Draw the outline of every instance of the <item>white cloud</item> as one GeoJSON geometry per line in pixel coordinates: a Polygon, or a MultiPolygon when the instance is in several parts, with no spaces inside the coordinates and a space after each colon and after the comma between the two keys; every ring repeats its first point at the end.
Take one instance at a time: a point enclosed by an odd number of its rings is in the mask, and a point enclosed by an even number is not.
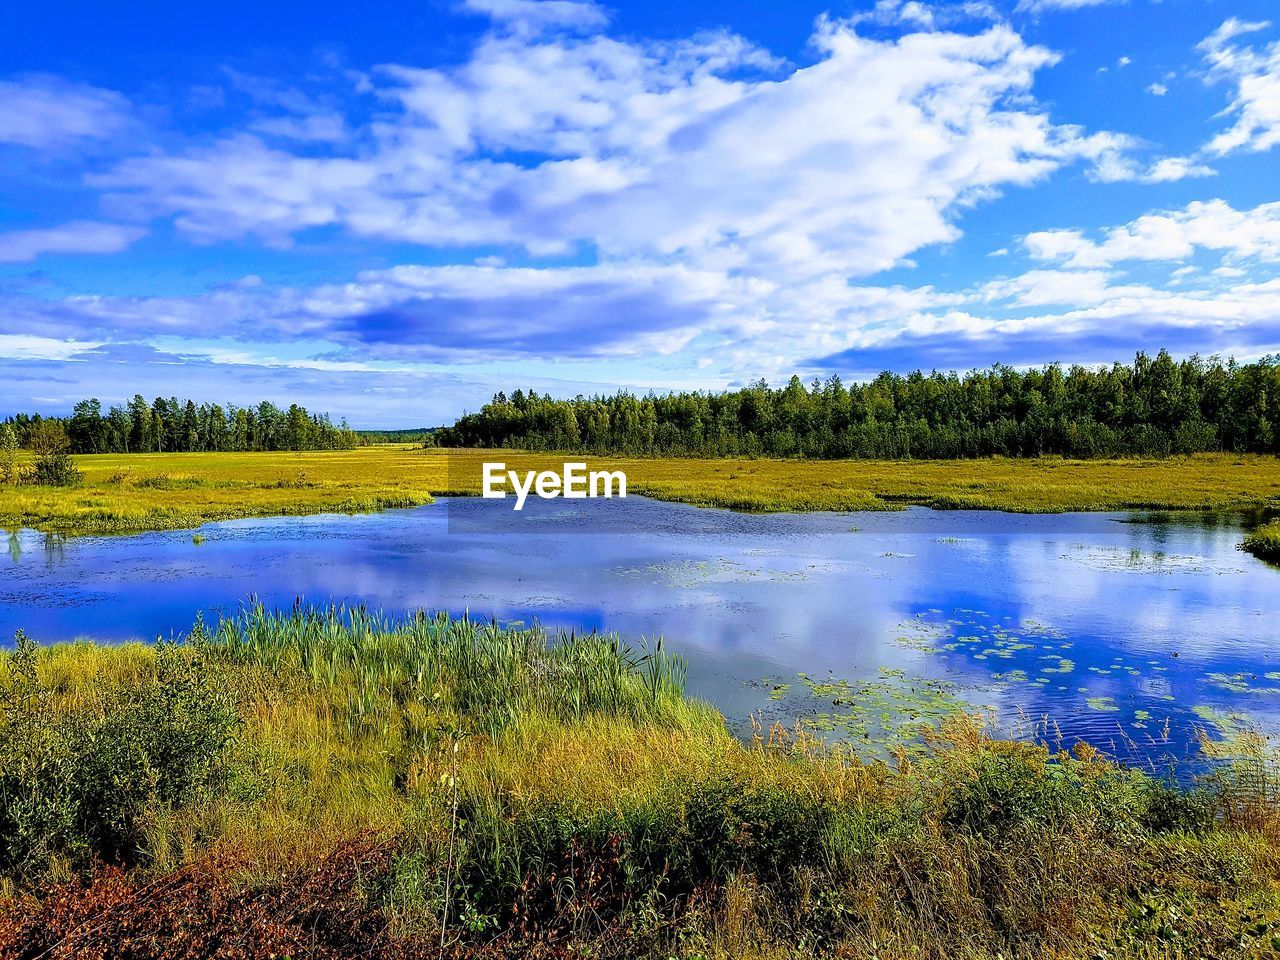
{"type": "Polygon", "coordinates": [[[123,96],[113,91],[67,82],[51,76],[36,75],[17,80],[0,81],[0,142],[43,150],[61,148],[80,141],[106,138],[120,132],[129,122],[129,103],[123,96]]]}
{"type": "Polygon", "coordinates": [[[601,6],[589,0],[462,0],[461,9],[488,16],[496,21],[509,24],[520,30],[538,29],[554,26],[589,28],[603,26],[608,20],[607,14],[601,6]]]}
{"type": "Polygon", "coordinates": [[[1055,10],[1077,10],[1115,3],[1124,2],[1124,0],[1020,0],[1016,8],[1019,12],[1036,13],[1055,10]]]}
{"type": "Polygon", "coordinates": [[[1054,230],[1034,232],[1024,237],[1024,245],[1033,258],[1085,269],[1107,266],[1126,261],[1182,261],[1202,250],[1216,251],[1237,260],[1251,259],[1269,263],[1280,262],[1280,202],[1261,205],[1251,210],[1238,211],[1222,200],[1192,203],[1182,210],[1148,214],[1126,225],[1109,230],[1101,242],[1089,239],[1080,230],[1054,230]]]}
{"type": "Polygon", "coordinates": [[[1187,157],[1167,157],[1154,162],[1140,179],[1144,182],[1155,183],[1178,181],[1186,178],[1216,176],[1216,170],[1187,157]]]}
{"type": "Polygon", "coordinates": [[[0,358],[22,360],[45,360],[64,361],[76,359],[80,355],[101,345],[101,341],[90,341],[70,339],[59,339],[35,335],[17,334],[0,334],[0,358]]]}
{"type": "Polygon", "coordinates": [[[489,33],[466,63],[451,69],[383,68],[377,94],[402,112],[381,117],[363,134],[370,147],[349,155],[301,155],[244,132],[190,152],[137,157],[90,181],[112,192],[111,209],[142,215],[175,215],[179,230],[206,241],[252,234],[281,245],[309,227],[340,226],[358,236],[443,247],[518,245],[541,257],[590,248],[605,262],[680,260],[694,267],[793,283],[824,275],[865,276],[901,263],[920,247],[955,240],[957,211],[1012,187],[1033,183],[1068,163],[1121,164],[1129,139],[1053,124],[1030,97],[1033,77],[1056,56],[998,25],[975,35],[946,32],[913,33],[892,41],[861,38],[849,22],[822,19],[813,38],[818,62],[803,68],[786,67],[739,37],[715,33],[671,43],[625,42],[601,35],[489,33]]]}
{"type": "Polygon", "coordinates": [[[305,117],[273,117],[254,122],[252,129],[269,135],[302,142],[318,142],[339,143],[347,138],[347,132],[344,120],[339,114],[313,114],[305,117]]]}
{"type": "Polygon", "coordinates": [[[1105,183],[1127,182],[1144,183],[1163,183],[1189,178],[1215,176],[1217,171],[1192,157],[1170,157],[1160,158],[1143,165],[1127,152],[1137,144],[1125,137],[1112,149],[1105,150],[1100,154],[1090,175],[1092,179],[1105,183]]]}
{"type": "Polygon", "coordinates": [[[140,227],[92,221],[73,221],[56,227],[0,233],[0,262],[30,262],[45,254],[107,254],[121,252],[148,232],[140,227]]]}
{"type": "Polygon", "coordinates": [[[1163,97],[1168,93],[1168,86],[1162,83],[1152,83],[1146,88],[1148,93],[1154,96],[1163,97]]]}
{"type": "MultiPolygon", "coordinates": [[[[1053,305],[1087,306],[1102,303],[1117,296],[1117,291],[1111,284],[1112,274],[1102,270],[1083,271],[1071,270],[1032,270],[1012,279],[992,281],[984,285],[979,292],[979,298],[986,302],[1005,301],[1017,307],[1041,307],[1053,305]]],[[[1150,288],[1132,287],[1124,291],[1129,295],[1148,292],[1150,288]]]]}
{"type": "Polygon", "coordinates": [[[544,269],[473,266],[406,266],[363,272],[354,281],[297,289],[241,282],[187,297],[127,297],[79,296],[56,300],[11,299],[2,306],[10,328],[46,338],[93,334],[122,343],[165,337],[207,338],[212,332],[247,343],[295,339],[353,354],[339,358],[488,363],[500,359],[552,359],[671,355],[701,332],[745,324],[772,290],[759,282],[676,266],[617,266],[544,269]]]}
{"type": "Polygon", "coordinates": [[[1226,113],[1236,118],[1232,127],[1213,138],[1206,148],[1209,152],[1221,156],[1240,150],[1259,152],[1280,144],[1280,41],[1254,47],[1235,43],[1239,38],[1270,28],[1269,22],[1247,22],[1231,17],[1198,46],[1209,65],[1209,78],[1230,83],[1234,88],[1234,95],[1226,113]]]}
{"type": "MultiPolygon", "coordinates": [[[[1238,212],[1221,200],[1157,212],[1107,231],[1045,230],[1023,238],[1036,268],[961,291],[876,285],[868,278],[960,236],[958,220],[965,209],[1077,163],[1098,181],[1165,182],[1214,173],[1198,157],[1133,158],[1139,143],[1124,135],[1055,124],[1033,97],[1033,80],[1057,56],[1000,24],[976,33],[951,32],[941,7],[894,0],[872,12],[918,31],[886,40],[860,36],[853,21],[819,20],[810,65],[787,65],[737,36],[720,33],[663,43],[616,39],[595,31],[604,17],[594,5],[531,0],[474,0],[467,6],[496,20],[466,59],[446,69],[387,64],[360,76],[360,91],[378,104],[369,114],[336,115],[331,101],[240,77],[254,110],[239,129],[185,149],[153,150],[90,177],[113,215],[173,217],[179,233],[206,243],[252,236],[283,246],[315,227],[378,242],[412,243],[452,252],[467,265],[370,270],[346,282],[295,290],[247,280],[191,297],[83,297],[43,301],[4,298],[5,320],[31,337],[96,336],[115,344],[217,335],[228,338],[222,360],[355,373],[369,363],[608,363],[664,356],[673,370],[711,370],[706,376],[781,374],[864,350],[869,363],[969,365],[983,355],[948,362],[947,347],[1064,342],[1063,337],[1140,337],[1176,329],[1171,348],[1192,339],[1280,337],[1280,290],[1246,282],[1260,263],[1278,263],[1280,203],[1238,212]],[[1228,273],[1178,271],[1165,291],[1128,281],[1119,270],[1127,262],[1183,262],[1202,250],[1218,252],[1228,273]],[[542,257],[567,257],[580,266],[512,267],[542,257]],[[303,358],[262,345],[290,341],[315,347],[303,358]]],[[[0,238],[0,252],[70,250],[56,229],[0,238]]]]}

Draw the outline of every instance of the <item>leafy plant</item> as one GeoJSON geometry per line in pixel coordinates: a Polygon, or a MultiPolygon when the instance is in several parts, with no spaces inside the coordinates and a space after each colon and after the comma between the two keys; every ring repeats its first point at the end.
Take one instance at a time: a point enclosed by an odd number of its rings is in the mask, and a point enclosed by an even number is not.
{"type": "Polygon", "coordinates": [[[226,694],[210,681],[201,648],[164,644],[156,651],[153,673],[140,684],[104,691],[91,702],[68,706],[59,703],[56,690],[40,676],[40,651],[21,631],[0,683],[0,870],[21,874],[40,873],[55,857],[81,864],[94,857],[127,864],[143,859],[146,829],[161,812],[186,807],[210,796],[227,772],[224,759],[238,721],[226,694]]]}
{"type": "Polygon", "coordinates": [[[29,441],[34,457],[34,463],[31,479],[32,483],[43,486],[74,486],[83,479],[82,473],[76,468],[70,455],[70,442],[63,424],[53,420],[43,420],[31,429],[29,441]]]}

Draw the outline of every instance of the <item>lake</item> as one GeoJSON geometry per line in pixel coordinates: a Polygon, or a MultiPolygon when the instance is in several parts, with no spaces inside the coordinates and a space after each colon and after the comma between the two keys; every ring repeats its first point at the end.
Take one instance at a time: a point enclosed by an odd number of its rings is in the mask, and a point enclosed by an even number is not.
{"type": "Polygon", "coordinates": [[[415,509],[354,516],[329,515],[228,521],[188,531],[66,538],[24,530],[10,532],[0,585],[0,629],[7,638],[19,627],[41,642],[87,637],[108,641],[167,636],[187,629],[201,610],[207,619],[235,612],[252,594],[271,607],[308,602],[360,602],[392,612],[427,608],[558,628],[614,630],[637,643],[660,636],[690,663],[690,691],[718,705],[739,730],[753,711],[766,720],[805,717],[832,735],[875,740],[890,726],[959,702],[989,712],[1006,732],[1089,742],[1132,761],[1156,766],[1194,754],[1197,729],[1217,736],[1239,713],[1266,730],[1280,721],[1280,572],[1236,549],[1242,529],[1232,518],[1100,514],[1020,515],[976,511],[747,515],[632,497],[608,503],[531,500],[520,515],[502,501],[454,499],[415,509]]]}

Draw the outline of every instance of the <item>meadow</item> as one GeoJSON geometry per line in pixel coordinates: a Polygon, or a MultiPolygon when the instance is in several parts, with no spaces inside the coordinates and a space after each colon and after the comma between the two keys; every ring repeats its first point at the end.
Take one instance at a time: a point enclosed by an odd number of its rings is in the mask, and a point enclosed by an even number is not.
{"type": "MultiPolygon", "coordinates": [[[[905,505],[1038,512],[1089,510],[1242,510],[1280,507],[1280,460],[1272,456],[1207,454],[1163,459],[1067,460],[1061,458],[906,461],[573,457],[598,468],[625,470],[631,493],[706,506],[756,511],[897,509],[905,505]]],[[[567,457],[502,450],[444,450],[385,444],[346,451],[233,453],[107,454],[74,457],[85,478],[75,487],[0,486],[0,525],[80,534],[190,528],[213,521],[255,516],[365,511],[425,504],[438,495],[478,495],[485,461],[500,460],[519,470],[558,468],[567,457]]]]}
{"type": "Polygon", "coordinates": [[[1280,955],[1280,810],[1251,765],[1229,766],[1191,790],[1112,764],[1087,747],[1064,750],[988,739],[977,720],[957,716],[922,729],[915,747],[888,758],[817,740],[804,729],[759,729],[747,743],[730,736],[716,711],[683,695],[683,665],[659,648],[635,649],[608,635],[559,635],[420,614],[396,621],[364,610],[298,608],[280,615],[253,608],[216,626],[197,622],[182,644],[103,646],[81,643],[40,649],[25,639],[0,661],[0,956],[20,958],[353,957],[847,958],[1238,958],[1280,955]]]}

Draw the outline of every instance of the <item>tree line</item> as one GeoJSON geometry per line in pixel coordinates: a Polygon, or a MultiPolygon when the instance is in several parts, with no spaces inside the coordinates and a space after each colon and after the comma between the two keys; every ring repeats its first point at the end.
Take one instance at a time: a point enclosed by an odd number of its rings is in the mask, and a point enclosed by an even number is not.
{"type": "Polygon", "coordinates": [[[44,438],[47,423],[65,430],[70,454],[104,453],[311,450],[355,448],[359,436],[344,423],[335,427],[327,414],[315,414],[294,403],[284,410],[267,401],[251,406],[199,404],[191,400],[157,398],[149,403],[139,394],[126,404],[112,406],[105,411],[96,397],[76,403],[71,417],[61,418],[21,413],[2,421],[22,447],[30,447],[44,438]]]}
{"type": "Polygon", "coordinates": [[[1058,455],[1082,458],[1167,455],[1206,452],[1280,453],[1280,356],[1246,364],[1196,356],[1177,362],[1163,349],[1154,357],[1139,352],[1132,363],[1099,368],[1052,365],[1024,371],[1001,365],[964,374],[916,371],[905,376],[885,371],[869,382],[845,384],[837,375],[805,385],[797,376],[777,390],[762,380],[738,391],[637,395],[631,393],[557,400],[530,390],[498,394],[480,410],[435,433],[434,442],[441,446],[498,447],[606,454],[922,459],[1058,455]]]}

